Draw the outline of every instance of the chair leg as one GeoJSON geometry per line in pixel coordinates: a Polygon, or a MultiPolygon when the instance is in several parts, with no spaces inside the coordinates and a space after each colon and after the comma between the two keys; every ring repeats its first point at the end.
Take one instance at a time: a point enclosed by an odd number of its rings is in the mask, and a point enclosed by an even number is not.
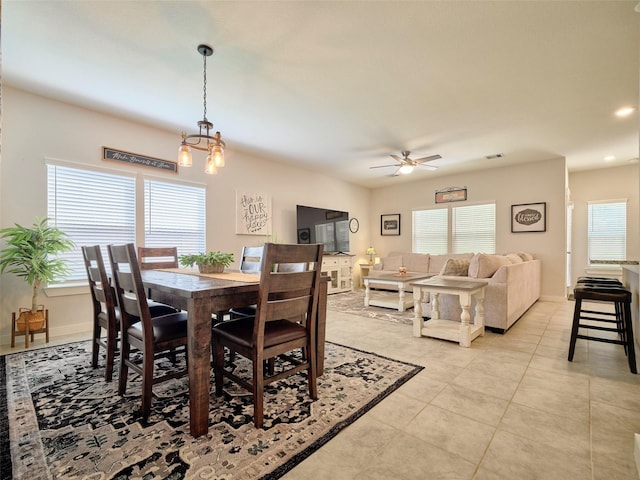
{"type": "Polygon", "coordinates": [[[218,340],[214,337],[212,345],[213,349],[214,376],[215,380],[215,392],[218,396],[222,395],[224,379],[223,377],[224,355],[224,345],[218,340]]]}
{"type": "Polygon", "coordinates": [[[264,363],[262,358],[257,358],[253,357],[253,390],[254,412],[254,423],[257,429],[263,427],[264,412],[263,408],[264,394],[264,363]]]}
{"type": "Polygon", "coordinates": [[[99,348],[100,348],[98,341],[99,341],[101,332],[101,328],[99,324],[94,323],[93,333],[92,358],[92,366],[94,369],[98,367],[99,348]]]}
{"type": "Polygon", "coordinates": [[[630,370],[633,374],[637,374],[637,368],[635,355],[635,351],[633,329],[630,305],[627,301],[624,305],[624,317],[626,334],[625,335],[626,341],[625,346],[627,347],[628,359],[630,370]]]}
{"type": "Polygon", "coordinates": [[[106,351],[105,379],[109,383],[112,379],[112,375],[114,367],[115,354],[117,349],[117,333],[112,329],[107,332],[106,351]]]}
{"type": "Polygon", "coordinates": [[[154,353],[146,351],[143,354],[143,364],[142,387],[142,406],[141,411],[143,419],[147,420],[150,413],[152,398],[152,391],[154,371],[154,353]]]}
{"type": "Polygon", "coordinates": [[[12,312],[12,318],[11,337],[11,348],[15,348],[15,343],[16,323],[16,316],[15,312],[12,312]]]}
{"type": "Polygon", "coordinates": [[[582,299],[576,299],[575,302],[574,313],[571,333],[569,353],[568,354],[568,360],[571,361],[573,360],[578,331],[579,325],[579,320],[581,311],[581,307],[582,299]]]}
{"type": "Polygon", "coordinates": [[[119,395],[124,395],[126,391],[128,376],[128,367],[127,363],[130,357],[130,346],[128,342],[123,338],[121,342],[120,364],[119,375],[119,384],[118,391],[119,395]]]}

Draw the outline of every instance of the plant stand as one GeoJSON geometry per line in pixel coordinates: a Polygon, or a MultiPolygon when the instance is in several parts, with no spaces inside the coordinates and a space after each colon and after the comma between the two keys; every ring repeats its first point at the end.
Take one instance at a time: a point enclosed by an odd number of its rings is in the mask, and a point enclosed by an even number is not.
{"type": "Polygon", "coordinates": [[[46,344],[49,342],[48,315],[48,309],[44,309],[44,323],[42,327],[38,329],[30,330],[29,327],[29,322],[25,322],[25,326],[24,330],[18,329],[17,322],[16,312],[12,312],[12,322],[11,343],[11,347],[14,348],[15,346],[15,337],[25,335],[25,348],[29,348],[29,337],[33,343],[34,339],[34,334],[45,333],[46,344]]]}

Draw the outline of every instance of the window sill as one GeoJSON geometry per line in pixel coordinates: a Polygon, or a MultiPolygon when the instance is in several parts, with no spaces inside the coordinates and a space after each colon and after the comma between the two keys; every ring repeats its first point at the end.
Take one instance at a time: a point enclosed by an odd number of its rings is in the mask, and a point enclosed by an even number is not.
{"type": "Polygon", "coordinates": [[[57,297],[75,295],[83,295],[89,293],[88,288],[88,283],[84,282],[73,282],[75,283],[56,284],[45,287],[44,291],[47,297],[57,297]]]}

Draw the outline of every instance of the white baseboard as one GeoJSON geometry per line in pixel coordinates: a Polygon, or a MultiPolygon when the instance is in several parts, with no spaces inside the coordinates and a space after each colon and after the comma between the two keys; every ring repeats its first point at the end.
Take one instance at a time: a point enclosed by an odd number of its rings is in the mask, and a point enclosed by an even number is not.
{"type": "Polygon", "coordinates": [[[558,303],[567,301],[567,298],[564,296],[540,295],[542,296],[538,299],[541,301],[554,302],[558,302],[558,303]]]}

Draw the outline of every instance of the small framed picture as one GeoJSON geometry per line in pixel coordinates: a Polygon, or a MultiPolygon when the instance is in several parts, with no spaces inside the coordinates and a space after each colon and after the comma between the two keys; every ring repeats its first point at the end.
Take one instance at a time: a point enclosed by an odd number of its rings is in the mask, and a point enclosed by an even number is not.
{"type": "Polygon", "coordinates": [[[511,232],[514,233],[537,232],[546,232],[546,202],[539,203],[523,204],[511,205],[511,232]]]}
{"type": "Polygon", "coordinates": [[[396,236],[400,236],[400,214],[382,214],[381,217],[381,235],[396,236]]]}

